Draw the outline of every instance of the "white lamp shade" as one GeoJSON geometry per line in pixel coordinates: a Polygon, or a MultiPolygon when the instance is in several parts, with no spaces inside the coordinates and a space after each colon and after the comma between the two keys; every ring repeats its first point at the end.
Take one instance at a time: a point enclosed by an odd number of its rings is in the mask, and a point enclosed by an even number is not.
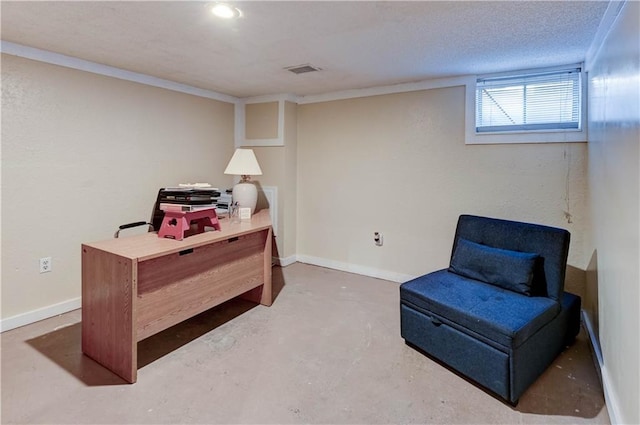
{"type": "Polygon", "coordinates": [[[255,155],[252,149],[245,149],[237,148],[224,172],[224,174],[239,175],[243,176],[241,182],[236,184],[233,189],[233,201],[237,203],[239,207],[245,207],[250,208],[252,214],[254,213],[257,201],[257,187],[250,181],[248,176],[253,175],[263,175],[255,155]]]}
{"type": "Polygon", "coordinates": [[[224,172],[224,174],[239,175],[262,175],[262,172],[255,155],[252,149],[245,149],[238,148],[235,151],[227,167],[224,172]]]}

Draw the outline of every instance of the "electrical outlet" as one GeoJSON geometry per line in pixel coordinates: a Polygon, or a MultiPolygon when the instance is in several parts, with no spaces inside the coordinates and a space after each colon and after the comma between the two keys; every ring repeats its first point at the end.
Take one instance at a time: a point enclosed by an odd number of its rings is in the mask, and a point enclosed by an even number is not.
{"type": "Polygon", "coordinates": [[[40,266],[40,273],[52,272],[52,257],[43,257],[45,258],[40,258],[39,264],[40,266]]]}
{"type": "Polygon", "coordinates": [[[383,244],[383,237],[382,233],[378,232],[374,232],[374,242],[376,246],[382,246],[383,244]]]}

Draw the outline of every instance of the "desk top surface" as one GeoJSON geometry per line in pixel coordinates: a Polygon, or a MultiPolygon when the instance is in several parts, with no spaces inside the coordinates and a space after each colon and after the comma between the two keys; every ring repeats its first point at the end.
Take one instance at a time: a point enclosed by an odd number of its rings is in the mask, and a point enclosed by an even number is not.
{"type": "Polygon", "coordinates": [[[159,238],[156,232],[83,244],[83,248],[90,247],[128,258],[142,261],[209,244],[219,241],[270,228],[272,224],[268,209],[263,209],[254,214],[250,220],[232,223],[227,219],[219,219],[221,230],[217,231],[213,230],[187,237],[180,241],[167,238],[159,238]]]}

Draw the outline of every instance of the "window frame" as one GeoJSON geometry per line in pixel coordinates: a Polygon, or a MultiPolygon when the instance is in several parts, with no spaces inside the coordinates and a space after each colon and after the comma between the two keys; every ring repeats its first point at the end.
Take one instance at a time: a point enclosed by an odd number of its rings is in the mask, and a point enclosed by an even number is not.
{"type": "Polygon", "coordinates": [[[466,80],[465,119],[465,144],[504,144],[527,143],[561,143],[574,142],[583,143],[587,141],[586,119],[587,115],[587,85],[586,74],[583,64],[572,64],[559,67],[531,69],[471,76],[466,80]],[[478,132],[476,128],[476,88],[478,78],[486,78],[533,75],[543,73],[566,70],[581,68],[581,100],[580,123],[579,128],[563,129],[506,130],[490,132],[478,132]]]}

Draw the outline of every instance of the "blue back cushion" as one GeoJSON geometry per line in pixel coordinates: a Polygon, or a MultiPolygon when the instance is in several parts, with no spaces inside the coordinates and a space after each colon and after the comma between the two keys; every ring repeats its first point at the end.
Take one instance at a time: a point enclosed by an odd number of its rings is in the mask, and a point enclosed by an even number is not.
{"type": "Polygon", "coordinates": [[[569,232],[563,229],[534,224],[483,217],[462,214],[459,218],[453,248],[452,257],[461,238],[479,244],[506,250],[538,254],[539,258],[536,262],[532,284],[533,295],[546,296],[558,301],[564,291],[564,283],[570,236],[569,232]]]}
{"type": "Polygon", "coordinates": [[[526,253],[495,248],[479,244],[460,238],[457,244],[450,263],[449,271],[457,274],[501,287],[527,296],[531,295],[532,284],[536,261],[539,256],[535,253],[526,253]]]}

